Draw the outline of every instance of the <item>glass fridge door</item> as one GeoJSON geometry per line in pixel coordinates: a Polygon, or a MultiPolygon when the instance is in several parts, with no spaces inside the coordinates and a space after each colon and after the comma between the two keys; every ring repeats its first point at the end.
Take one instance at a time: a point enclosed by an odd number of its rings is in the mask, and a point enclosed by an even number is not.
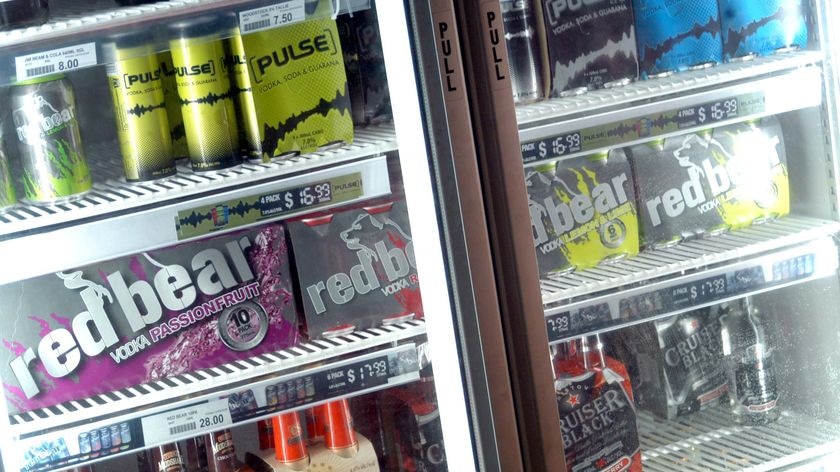
{"type": "Polygon", "coordinates": [[[441,87],[435,74],[422,83],[413,58],[420,38],[433,34],[417,24],[403,2],[305,0],[120,2],[52,2],[16,2],[0,7],[6,24],[0,33],[3,145],[0,167],[0,287],[1,471],[87,470],[194,471],[204,470],[467,471],[498,462],[499,446],[479,439],[492,430],[494,415],[476,416],[471,399],[489,397],[491,388],[469,372],[485,369],[480,358],[469,365],[462,350],[468,336],[480,337],[464,321],[477,316],[466,255],[451,248],[451,234],[462,234],[460,204],[441,216],[437,200],[455,181],[435,181],[451,167],[452,156],[430,139],[428,119],[443,108],[427,90],[441,87]],[[26,20],[6,13],[24,14],[23,7],[36,9],[26,20]]]}
{"type": "MultiPolygon", "coordinates": [[[[538,373],[554,380],[552,402],[560,418],[534,417],[534,423],[555,421],[556,442],[547,447],[564,448],[566,470],[727,470],[833,470],[840,441],[840,410],[837,406],[838,263],[836,7],[826,2],[790,1],[759,2],[631,1],[589,2],[502,2],[468,2],[482,11],[481,20],[463,20],[475,29],[474,48],[499,49],[492,39],[504,33],[506,55],[487,54],[472,70],[482,84],[506,83],[517,104],[512,113],[500,97],[493,104],[500,134],[515,119],[519,135],[485,138],[492,155],[481,164],[492,179],[515,174],[521,183],[489,188],[487,200],[506,200],[514,209],[495,207],[497,219],[509,221],[496,238],[528,237],[531,247],[515,246],[515,257],[536,253],[531,273],[509,271],[520,278],[524,298],[538,285],[542,313],[508,313],[508,323],[542,327],[550,348],[531,352],[535,363],[551,358],[551,368],[538,373]]],[[[533,343],[511,330],[510,343],[533,343]]]]}

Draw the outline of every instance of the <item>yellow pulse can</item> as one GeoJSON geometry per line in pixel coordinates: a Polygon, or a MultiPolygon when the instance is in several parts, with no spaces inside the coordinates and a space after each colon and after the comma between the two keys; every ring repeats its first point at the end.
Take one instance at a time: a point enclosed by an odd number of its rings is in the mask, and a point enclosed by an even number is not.
{"type": "Polygon", "coordinates": [[[241,154],[245,160],[253,162],[267,162],[268,158],[263,156],[260,138],[260,132],[250,78],[248,74],[246,57],[242,38],[237,21],[237,15],[232,14],[225,17],[224,45],[225,58],[221,61],[231,83],[233,92],[232,97],[236,106],[238,121],[237,131],[239,135],[240,149],[241,154]]]}
{"type": "Polygon", "coordinates": [[[159,64],[151,33],[131,33],[113,37],[103,45],[106,61],[106,67],[113,101],[118,137],[127,181],[146,181],[170,176],[176,173],[159,64]]]}
{"type": "Polygon", "coordinates": [[[236,120],[236,109],[232,97],[230,80],[223,70],[220,61],[224,56],[219,17],[208,16],[192,20],[181,21],[170,25],[170,46],[192,169],[197,172],[221,170],[238,164],[240,148],[236,120]]]}
{"type": "MultiPolygon", "coordinates": [[[[170,129],[170,134],[173,150],[173,155],[175,160],[185,159],[189,157],[189,151],[186,139],[186,135],[181,107],[181,103],[177,88],[176,75],[172,59],[171,53],[168,49],[158,53],[158,58],[160,66],[161,80],[169,125],[170,129]]],[[[168,44],[166,47],[160,49],[168,48],[168,44]]]]}
{"type": "Polygon", "coordinates": [[[336,24],[331,15],[331,0],[320,0],[309,20],[273,29],[247,34],[242,37],[246,53],[260,131],[263,153],[270,158],[294,152],[311,152],[323,146],[339,143],[351,143],[353,139],[353,124],[342,51],[336,24]]]}

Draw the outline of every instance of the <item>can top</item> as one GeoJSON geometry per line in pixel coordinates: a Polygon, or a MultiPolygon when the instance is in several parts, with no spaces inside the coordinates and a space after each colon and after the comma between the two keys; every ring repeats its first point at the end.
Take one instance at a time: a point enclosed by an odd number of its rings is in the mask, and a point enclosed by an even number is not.
{"type": "Polygon", "coordinates": [[[549,161],[544,163],[543,163],[534,167],[535,171],[540,173],[553,172],[556,170],[557,165],[557,161],[549,161]]]}
{"type": "Polygon", "coordinates": [[[66,75],[62,73],[52,74],[23,80],[18,82],[15,77],[12,77],[12,83],[16,86],[21,86],[38,84],[43,83],[60,80],[66,78],[66,75]]]}
{"type": "Polygon", "coordinates": [[[106,63],[111,63],[117,61],[117,50],[133,48],[144,46],[153,47],[155,43],[153,34],[151,30],[147,29],[143,30],[134,30],[115,34],[108,36],[102,44],[103,60],[106,63]]]}
{"type": "Polygon", "coordinates": [[[168,28],[169,35],[171,39],[182,39],[206,37],[219,35],[220,27],[222,23],[220,17],[216,15],[206,15],[197,18],[181,20],[170,24],[168,28]]]}

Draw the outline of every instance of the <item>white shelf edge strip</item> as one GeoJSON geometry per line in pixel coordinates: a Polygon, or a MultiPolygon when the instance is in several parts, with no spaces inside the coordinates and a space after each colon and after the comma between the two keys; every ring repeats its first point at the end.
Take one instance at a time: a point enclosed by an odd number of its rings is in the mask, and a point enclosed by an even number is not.
{"type": "Polygon", "coordinates": [[[692,241],[667,249],[644,251],[638,256],[615,262],[603,264],[594,269],[554,276],[541,281],[543,304],[547,307],[563,301],[654,279],[681,274],[687,271],[780,249],[792,245],[835,234],[840,232],[840,223],[801,217],[790,216],[785,218],[710,238],[692,241]]]}
{"type": "Polygon", "coordinates": [[[178,404],[194,402],[194,398],[185,398],[211,389],[217,390],[227,384],[234,386],[264,376],[282,372],[305,365],[368,349],[426,334],[425,322],[413,321],[387,327],[370,329],[363,331],[368,337],[351,334],[344,337],[350,339],[336,342],[320,340],[299,344],[296,349],[302,354],[294,355],[295,347],[258,356],[258,365],[239,366],[235,363],[228,363],[217,367],[176,376],[176,386],[171,386],[168,379],[119,390],[110,394],[103,394],[83,399],[91,406],[86,406],[80,401],[71,401],[55,406],[9,416],[12,435],[17,437],[35,433],[43,430],[92,420],[103,415],[103,408],[114,416],[120,415],[133,418],[145,415],[144,407],[164,402],[168,408],[176,408],[178,404]],[[135,395],[132,399],[123,393],[127,391],[135,395]],[[75,411],[65,407],[68,403],[74,407],[75,411]]]}
{"type": "Polygon", "coordinates": [[[591,92],[580,96],[546,100],[516,107],[517,120],[521,127],[525,128],[536,122],[583,112],[606,106],[613,106],[631,102],[651,99],[674,93],[681,93],[709,86],[718,86],[723,84],[779,72],[821,62],[824,54],[819,51],[799,51],[745,62],[724,64],[708,69],[681,73],[665,78],[634,82],[628,86],[591,92]]]}

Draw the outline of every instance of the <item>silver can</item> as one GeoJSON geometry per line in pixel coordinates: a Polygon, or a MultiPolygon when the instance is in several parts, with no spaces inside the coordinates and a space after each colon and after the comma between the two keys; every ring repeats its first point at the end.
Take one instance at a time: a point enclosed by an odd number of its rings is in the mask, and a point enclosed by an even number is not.
{"type": "Polygon", "coordinates": [[[10,97],[18,151],[21,159],[23,173],[21,180],[25,199],[37,203],[50,203],[75,198],[91,189],[92,181],[81,140],[74,93],[71,84],[63,75],[32,79],[12,86],[10,97]]]}
{"type": "Polygon", "coordinates": [[[504,26],[514,100],[518,104],[537,100],[544,97],[542,55],[537,30],[538,20],[532,0],[501,0],[501,9],[504,26]]]}

